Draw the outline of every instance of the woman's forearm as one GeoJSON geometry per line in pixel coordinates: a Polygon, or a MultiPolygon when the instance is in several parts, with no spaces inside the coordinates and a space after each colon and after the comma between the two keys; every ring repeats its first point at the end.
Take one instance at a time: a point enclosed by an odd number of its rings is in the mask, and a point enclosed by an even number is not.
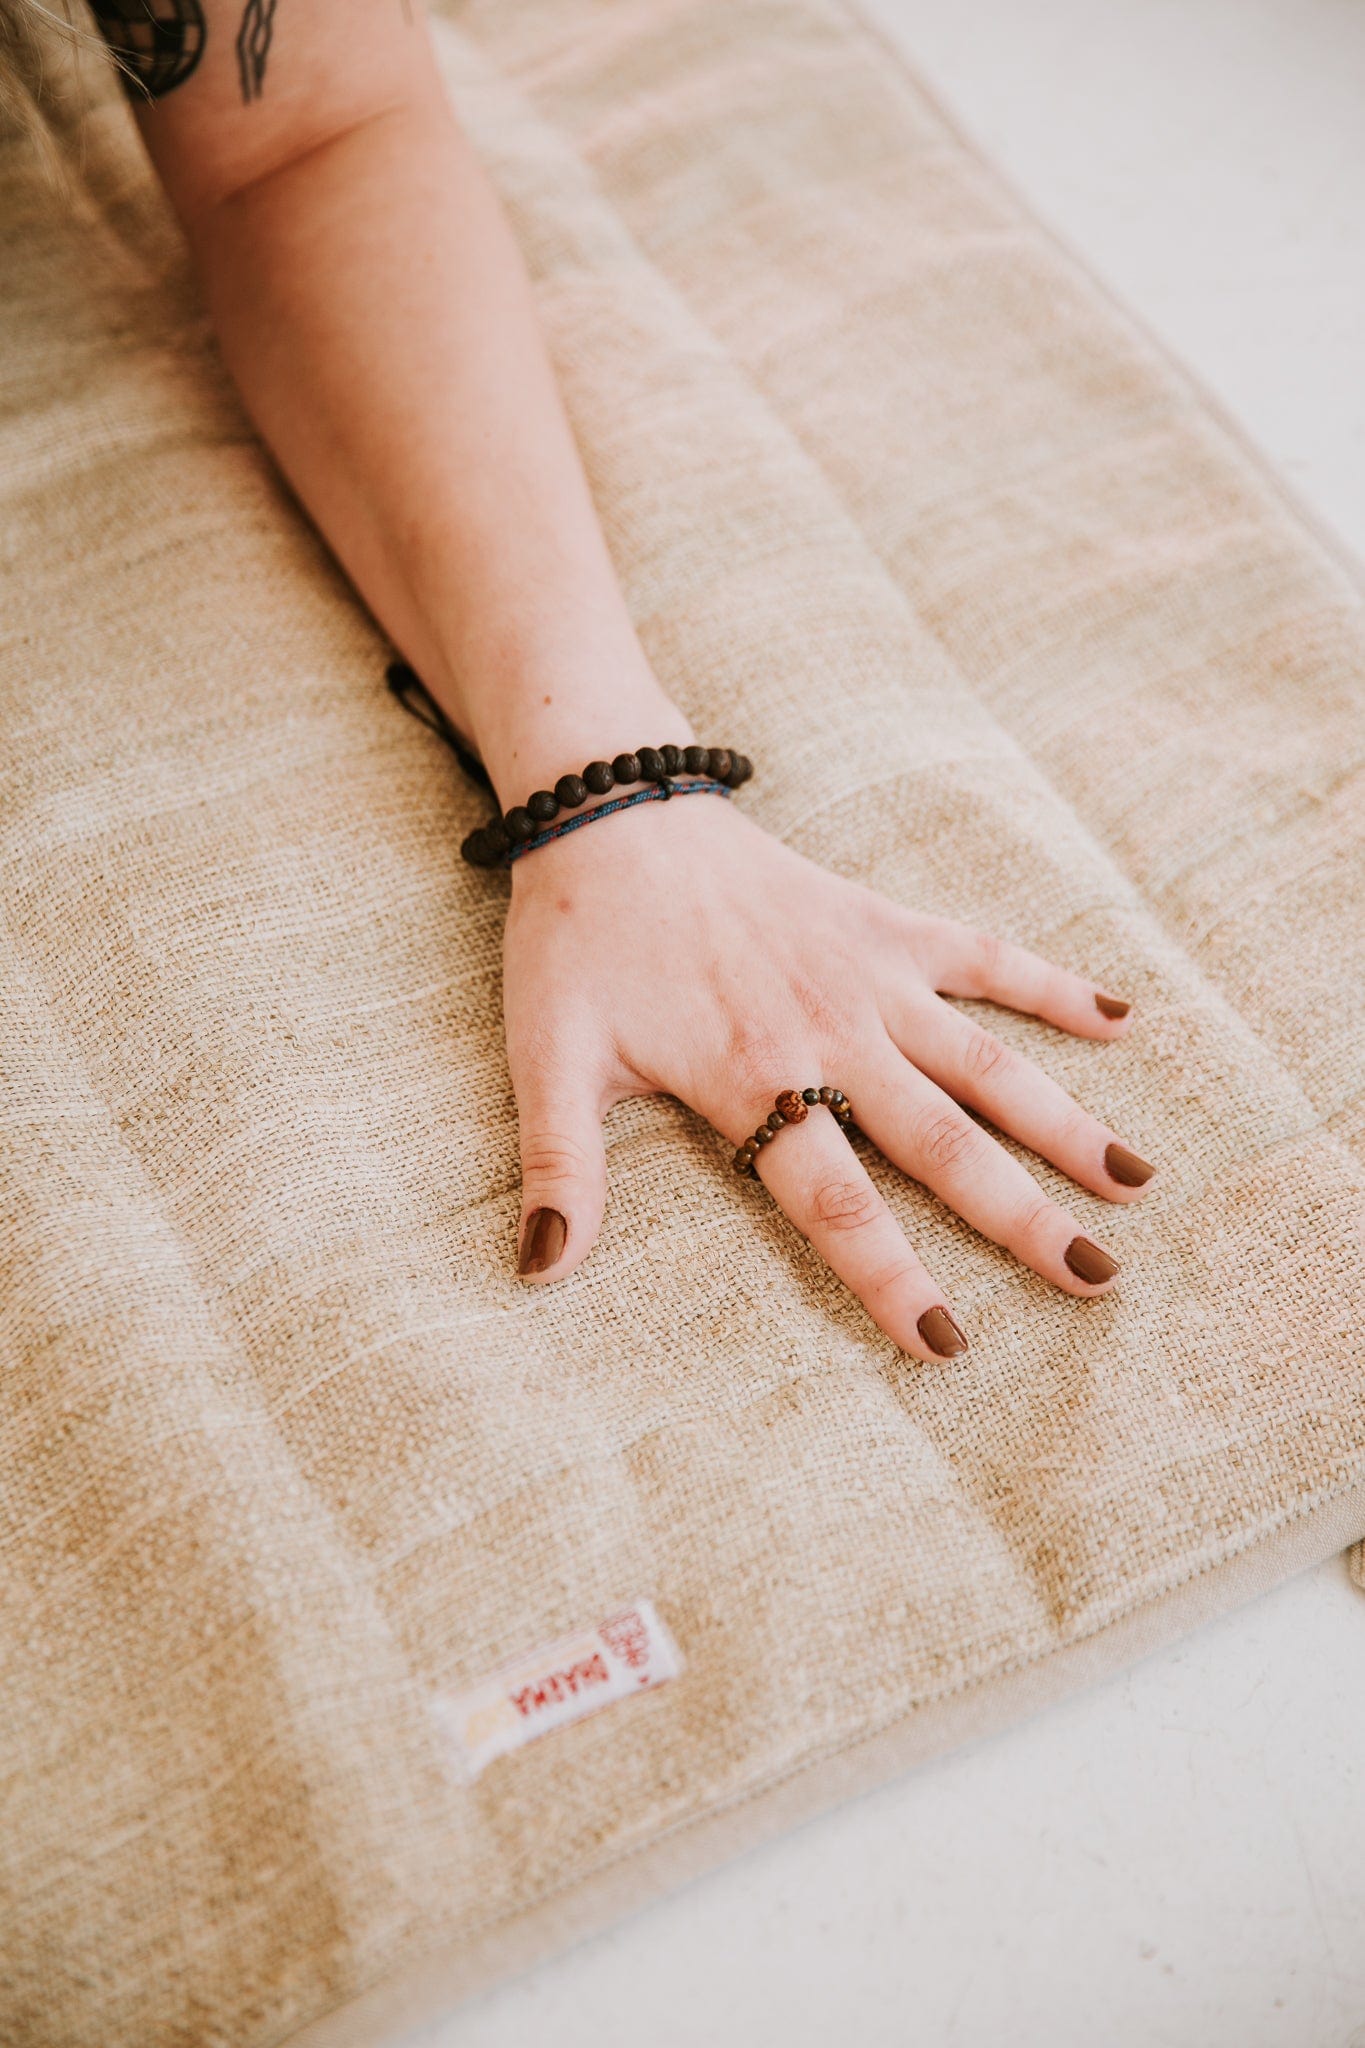
{"type": "MultiPolygon", "coordinates": [[[[234,0],[201,0],[208,42],[187,77],[141,113],[145,135],[195,250],[226,358],[268,444],[374,613],[483,754],[505,807],[597,757],[694,737],[651,673],[622,599],[540,334],[523,265],[487,181],[450,115],[420,18],[405,28],[399,0],[289,0],[264,79],[236,77],[234,0]]],[[[503,996],[508,1065],[518,1104],[523,1175],[518,1270],[536,1283],[563,1278],[592,1246],[606,1199],[603,1111],[632,1094],[673,1093],[734,1142],[736,1170],[757,1173],[893,1340],[924,1360],[958,1356],[966,1339],[821,1090],[845,1090],[866,1138],[974,1225],[1073,1295],[1110,1287],[1116,1262],[987,1130],[988,1121],[1113,1203],[1138,1199],[1152,1170],[1042,1072],[941,997],[993,999],[1095,1040],[1122,1036],[1129,1008],[1085,980],[979,932],[891,904],[802,859],[728,802],[637,806],[515,863],[504,940],[503,996]],[[800,1131],[772,1141],[798,1083],[800,1131]]]]}
{"type": "Polygon", "coordinates": [[[416,72],[402,97],[242,186],[199,204],[182,195],[181,208],[227,363],[262,433],[307,508],[379,620],[483,754],[505,805],[599,753],[692,737],[686,721],[661,690],[638,643],[616,579],[541,334],[525,269],[495,195],[430,69],[416,72]]]}

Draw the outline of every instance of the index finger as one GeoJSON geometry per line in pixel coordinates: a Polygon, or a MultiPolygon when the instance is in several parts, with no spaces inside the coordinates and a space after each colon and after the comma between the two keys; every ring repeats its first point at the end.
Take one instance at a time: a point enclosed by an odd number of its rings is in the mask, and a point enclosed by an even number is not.
{"type": "Polygon", "coordinates": [[[1128,1001],[1022,947],[987,932],[949,920],[936,920],[932,981],[940,995],[989,1000],[1009,1009],[1037,1016],[1077,1036],[1110,1040],[1125,1034],[1132,1006],[1128,1001]]]}

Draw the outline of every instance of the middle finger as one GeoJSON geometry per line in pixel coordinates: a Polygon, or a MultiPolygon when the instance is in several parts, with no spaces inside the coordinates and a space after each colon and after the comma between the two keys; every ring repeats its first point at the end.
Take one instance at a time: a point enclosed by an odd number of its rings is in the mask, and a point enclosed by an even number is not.
{"type": "Polygon", "coordinates": [[[939,998],[926,995],[889,1019],[892,1037],[902,1053],[950,1096],[982,1115],[1095,1194],[1117,1203],[1138,1199],[1156,1169],[1125,1145],[1117,1133],[1087,1112],[1039,1066],[939,998]]]}
{"type": "Polygon", "coordinates": [[[1035,1270],[1071,1294],[1092,1295],[1112,1283],[1119,1262],[1086,1234],[1069,1210],[1048,1198],[1028,1170],[965,1113],[955,1100],[901,1055],[888,1036],[858,1064],[855,1114],[859,1125],[888,1158],[939,1196],[974,1228],[1012,1251],[1035,1270]]]}

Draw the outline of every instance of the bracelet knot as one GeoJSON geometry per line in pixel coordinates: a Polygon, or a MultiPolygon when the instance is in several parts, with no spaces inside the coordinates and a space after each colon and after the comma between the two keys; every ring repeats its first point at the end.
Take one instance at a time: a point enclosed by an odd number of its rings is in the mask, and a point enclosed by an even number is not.
{"type": "MultiPolygon", "coordinates": [[[[593,760],[578,774],[563,774],[551,789],[536,790],[525,801],[493,816],[463,839],[460,854],[470,865],[487,868],[503,866],[573,830],[640,803],[699,793],[729,796],[753,775],[753,765],[746,755],[728,748],[669,744],[620,753],[611,761],[593,760]],[[641,784],[632,794],[582,810],[590,796],[599,797],[641,784]],[[561,819],[561,812],[581,813],[561,819]]],[[[482,787],[493,788],[486,768],[409,665],[395,661],[387,671],[388,686],[400,703],[451,748],[464,772],[482,787]]]]}

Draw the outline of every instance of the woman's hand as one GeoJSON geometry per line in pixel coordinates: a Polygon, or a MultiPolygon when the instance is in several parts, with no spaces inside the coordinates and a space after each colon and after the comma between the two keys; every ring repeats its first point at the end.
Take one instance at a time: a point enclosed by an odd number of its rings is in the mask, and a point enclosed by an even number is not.
{"type": "MultiPolygon", "coordinates": [[[[664,1091],[690,1105],[737,1147],[768,1114],[779,1089],[827,1084],[844,1090],[859,1126],[886,1157],[1063,1290],[1086,1297],[1110,1286],[1118,1266],[961,1105],[974,1110],[1101,1197],[1134,1201],[1153,1171],[1042,1072],[941,998],[981,996],[1096,1040],[1124,1035],[1127,1006],[1034,955],[962,925],[909,912],[808,862],[717,797],[641,806],[517,861],[505,942],[505,1006],[509,1060],[520,1113],[524,1192],[519,1271],[531,1281],[559,1280],[585,1257],[599,1231],[606,1186],[601,1117],[626,1097],[664,1091]]],[[[831,1113],[822,1106],[760,1150],[755,1165],[777,1201],[899,1346],[921,1359],[957,1355],[967,1340],[831,1113]]]]}
{"type": "MultiPolygon", "coordinates": [[[[142,66],[160,97],[137,96],[144,136],[189,238],[226,360],[280,465],[380,622],[484,760],[503,806],[643,734],[687,745],[691,730],[652,672],[619,586],[540,330],[525,266],[490,183],[454,120],[419,9],[401,31],[379,0],[352,7],[340,38],[321,0],[299,0],[287,37],[242,75],[236,5],[205,0],[195,61],[142,66]]],[[[1108,1199],[1131,1200],[1150,1171],[1044,1076],[940,1000],[942,994],[986,996],[1097,1039],[1121,1035],[1089,984],[983,935],[905,912],[809,864],[715,798],[633,809],[516,862],[506,942],[507,1043],[521,1115],[525,1200],[521,1269],[529,1279],[557,1280],[583,1259],[598,1232],[605,1191],[601,1114],[623,1096],[664,1090],[688,1103],[737,1144],[767,1115],[779,1088],[824,1083],[846,1091],[858,1122],[884,1154],[1067,1291],[1092,1294],[1112,1278],[1113,1264],[959,1106],[965,1103],[1108,1199]]],[[[952,1355],[963,1342],[941,1298],[825,1108],[761,1149],[761,1177],[897,1343],[920,1357],[952,1355]]]]}

